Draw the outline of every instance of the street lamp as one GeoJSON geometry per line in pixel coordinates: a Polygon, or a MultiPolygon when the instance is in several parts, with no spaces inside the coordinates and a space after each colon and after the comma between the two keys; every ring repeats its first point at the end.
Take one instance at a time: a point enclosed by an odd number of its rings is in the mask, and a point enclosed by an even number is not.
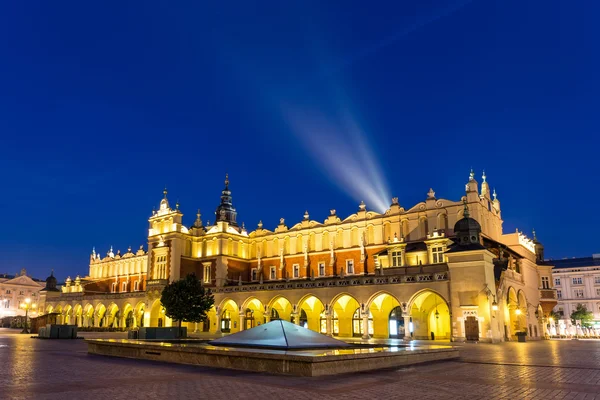
{"type": "Polygon", "coordinates": [[[521,311],[518,307],[515,312],[517,316],[518,315],[521,315],[521,311]]]}
{"type": "Polygon", "coordinates": [[[495,299],[495,295],[494,297],[494,301],[492,303],[492,309],[493,311],[497,311],[498,309],[498,305],[495,299]]]}
{"type": "Polygon", "coordinates": [[[34,309],[37,307],[35,303],[31,303],[31,299],[30,298],[26,298],[24,302],[25,303],[21,303],[20,307],[24,309],[26,313],[25,316],[25,325],[21,333],[29,334],[28,325],[28,313],[30,309],[34,309]]]}

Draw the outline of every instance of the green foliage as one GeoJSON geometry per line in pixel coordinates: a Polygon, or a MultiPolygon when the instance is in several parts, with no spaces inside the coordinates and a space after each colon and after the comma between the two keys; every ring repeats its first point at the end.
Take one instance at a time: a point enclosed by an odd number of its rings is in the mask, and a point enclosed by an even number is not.
{"type": "Polygon", "coordinates": [[[590,311],[588,311],[586,305],[578,304],[576,309],[571,314],[571,320],[574,326],[577,320],[581,320],[581,326],[588,328],[592,327],[593,323],[593,313],[590,311]]]}
{"type": "Polygon", "coordinates": [[[201,322],[206,320],[206,314],[212,307],[214,303],[214,298],[210,290],[205,290],[200,281],[196,278],[195,274],[189,274],[182,280],[171,282],[163,289],[161,297],[161,302],[165,310],[165,315],[173,320],[177,320],[180,327],[182,322],[201,322]]]}

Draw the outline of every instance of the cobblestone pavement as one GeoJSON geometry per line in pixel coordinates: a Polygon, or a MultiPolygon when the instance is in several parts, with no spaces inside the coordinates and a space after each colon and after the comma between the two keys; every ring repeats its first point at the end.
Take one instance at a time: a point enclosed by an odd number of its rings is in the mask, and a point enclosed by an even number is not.
{"type": "Polygon", "coordinates": [[[59,341],[39,340],[7,330],[0,329],[0,399],[109,399],[113,400],[138,398],[151,399],[205,398],[210,399],[321,399],[422,399],[535,399],[600,399],[600,341],[547,341],[522,343],[486,344],[461,344],[461,360],[429,364],[398,369],[329,377],[308,378],[290,377],[105,357],[88,355],[84,340],[59,341]]]}

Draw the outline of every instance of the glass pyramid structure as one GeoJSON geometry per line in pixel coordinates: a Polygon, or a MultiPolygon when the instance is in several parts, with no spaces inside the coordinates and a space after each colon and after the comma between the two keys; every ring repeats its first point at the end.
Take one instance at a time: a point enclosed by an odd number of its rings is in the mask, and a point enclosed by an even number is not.
{"type": "Polygon", "coordinates": [[[268,323],[214,340],[208,344],[219,346],[230,346],[281,349],[285,350],[302,349],[319,349],[342,348],[351,347],[348,343],[327,336],[283,320],[275,320],[268,323]]]}

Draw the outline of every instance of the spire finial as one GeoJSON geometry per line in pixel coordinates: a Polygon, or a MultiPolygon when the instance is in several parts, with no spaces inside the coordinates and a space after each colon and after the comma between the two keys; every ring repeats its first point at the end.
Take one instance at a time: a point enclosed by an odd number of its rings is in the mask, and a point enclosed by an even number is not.
{"type": "Polygon", "coordinates": [[[533,236],[533,240],[536,241],[537,241],[536,232],[534,228],[532,231],[533,236]]]}
{"type": "Polygon", "coordinates": [[[197,210],[197,214],[195,215],[197,215],[197,219],[200,219],[201,215],[200,210],[200,209],[197,210]]]}
{"type": "Polygon", "coordinates": [[[470,170],[469,179],[470,181],[474,180],[474,172],[472,166],[470,170]]]}
{"type": "Polygon", "coordinates": [[[164,198],[163,196],[164,200],[165,199],[167,198],[167,194],[168,192],[166,186],[165,187],[163,191],[164,198]]]}
{"type": "Polygon", "coordinates": [[[228,173],[226,173],[225,181],[225,185],[226,189],[227,189],[230,182],[229,183],[228,173]]]}
{"type": "Polygon", "coordinates": [[[485,170],[483,170],[482,179],[484,184],[486,181],[486,177],[485,170]]]}
{"type": "Polygon", "coordinates": [[[464,218],[469,218],[470,216],[470,215],[466,199],[465,199],[463,203],[464,203],[464,218]]]}
{"type": "Polygon", "coordinates": [[[176,210],[179,210],[179,206],[180,206],[178,199],[176,202],[176,210]]]}
{"type": "Polygon", "coordinates": [[[53,277],[53,275],[54,269],[51,269],[51,277],[53,277]]]}

